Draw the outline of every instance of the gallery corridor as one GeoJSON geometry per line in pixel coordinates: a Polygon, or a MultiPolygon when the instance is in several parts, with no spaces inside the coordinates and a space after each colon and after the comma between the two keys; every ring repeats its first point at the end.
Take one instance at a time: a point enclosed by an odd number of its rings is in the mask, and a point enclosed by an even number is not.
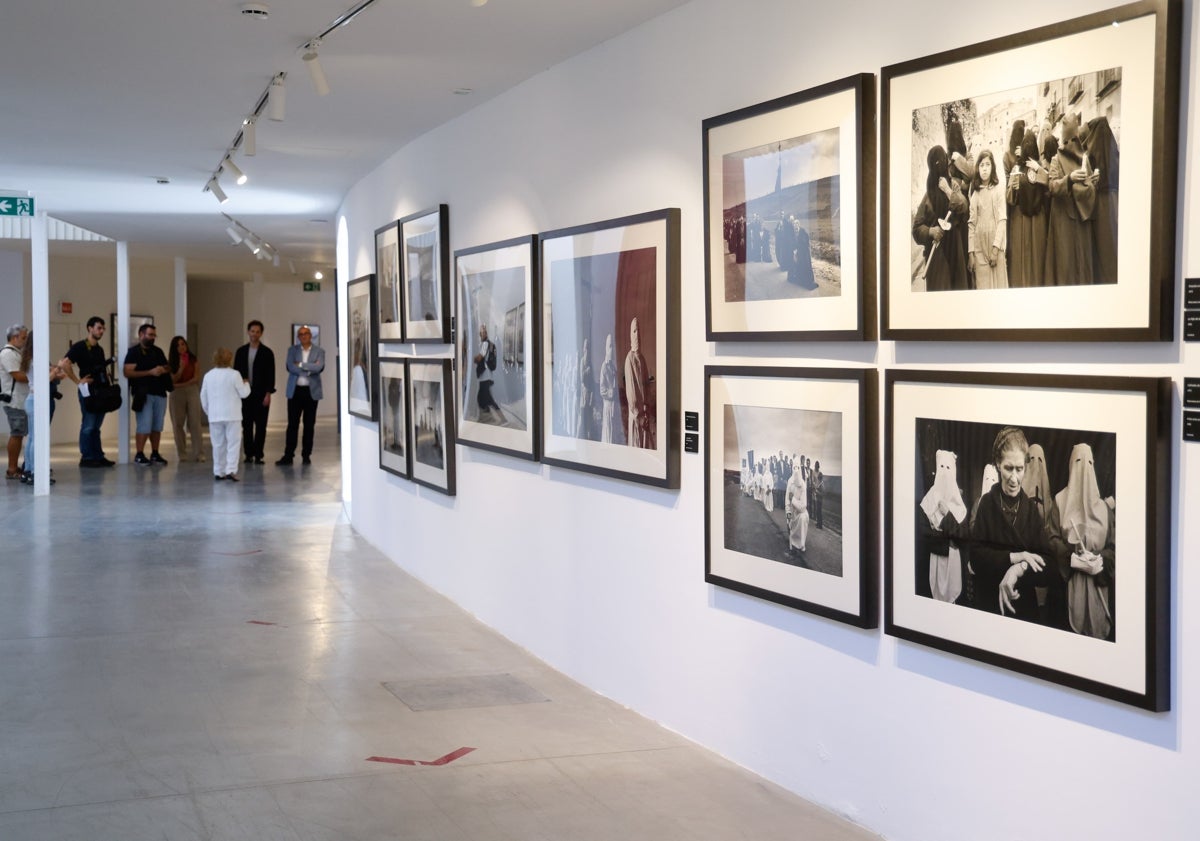
{"type": "Polygon", "coordinates": [[[13,481],[0,488],[5,523],[0,564],[0,835],[4,841],[424,841],[660,841],[744,838],[835,841],[874,837],[578,685],[522,651],[410,577],[356,535],[340,516],[338,448],[332,421],[322,418],[312,467],[275,467],[283,430],[272,430],[267,466],[243,468],[242,483],[214,482],[209,464],[176,464],[173,446],[164,447],[170,466],[80,470],[67,446],[55,449],[57,484],[46,498],[13,481]]]}

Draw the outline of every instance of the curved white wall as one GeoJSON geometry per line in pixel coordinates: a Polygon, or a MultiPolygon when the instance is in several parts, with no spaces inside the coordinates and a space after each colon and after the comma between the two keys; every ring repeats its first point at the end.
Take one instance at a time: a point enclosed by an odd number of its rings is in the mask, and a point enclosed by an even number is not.
{"type": "MultiPolygon", "coordinates": [[[[1153,714],[711,587],[703,582],[703,457],[683,455],[681,491],[667,493],[459,447],[458,497],[450,499],[378,471],[376,425],[346,416],[353,462],[353,525],[402,566],[562,671],[728,757],[895,840],[942,841],[1043,838],[1107,840],[1191,838],[1200,822],[1200,738],[1183,724],[1200,706],[1195,675],[1186,669],[1187,654],[1200,633],[1200,589],[1181,558],[1200,558],[1200,533],[1179,512],[1200,510],[1200,450],[1176,443],[1173,531],[1173,711],[1153,714]]],[[[444,201],[450,205],[451,249],[668,206],[682,208],[682,408],[703,410],[703,364],[759,360],[791,364],[947,367],[946,358],[965,368],[1141,375],[1200,376],[1200,348],[1179,343],[1130,346],[973,344],[715,346],[704,342],[701,119],[852,74],[1105,8],[1106,2],[1021,0],[953,9],[872,0],[820,5],[791,0],[697,1],[552,69],[400,150],[352,189],[342,209],[349,228],[348,279],[373,271],[373,230],[389,220],[444,201]]],[[[1184,235],[1197,220],[1196,169],[1183,164],[1180,182],[1179,277],[1198,274],[1198,256],[1184,235]]],[[[1187,3],[1184,40],[1182,163],[1193,157],[1195,15],[1187,3]]]]}

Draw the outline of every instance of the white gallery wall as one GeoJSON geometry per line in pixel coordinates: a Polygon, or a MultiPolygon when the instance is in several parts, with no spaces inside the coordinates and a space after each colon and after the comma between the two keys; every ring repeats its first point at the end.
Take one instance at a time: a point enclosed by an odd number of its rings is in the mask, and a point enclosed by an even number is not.
{"type": "MultiPolygon", "coordinates": [[[[882,66],[1104,9],[1110,4],[1088,0],[975,4],[917,14],[910,5],[876,0],[827,5],[781,0],[698,0],[535,77],[402,149],[350,191],[342,209],[348,232],[341,282],[374,271],[373,230],[387,221],[444,202],[450,206],[451,250],[666,207],[682,208],[682,410],[703,411],[703,365],[740,363],[898,367],[1173,377],[1172,711],[1155,714],[705,585],[703,455],[682,454],[681,490],[663,491],[459,447],[456,497],[449,498],[379,471],[377,424],[346,416],[352,483],[344,489],[354,526],[399,564],[547,662],[589,686],[887,838],[907,841],[1192,838],[1200,821],[1200,735],[1184,723],[1200,710],[1200,684],[1187,666],[1200,635],[1200,585],[1183,560],[1200,557],[1200,527],[1181,513],[1200,511],[1200,445],[1180,444],[1179,395],[1184,375],[1200,376],[1200,347],[1179,342],[1123,345],[977,343],[708,344],[705,339],[701,161],[702,119],[882,66]]],[[[1197,21],[1190,2],[1184,14],[1177,278],[1200,274],[1200,255],[1186,236],[1200,218],[1194,157],[1197,21]]]]}

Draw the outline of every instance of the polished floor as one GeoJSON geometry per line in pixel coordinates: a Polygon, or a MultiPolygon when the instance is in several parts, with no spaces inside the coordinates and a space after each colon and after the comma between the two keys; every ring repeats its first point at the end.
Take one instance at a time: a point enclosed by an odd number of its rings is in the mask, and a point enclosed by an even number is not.
{"type": "MultiPolygon", "coordinates": [[[[34,498],[31,488],[9,481],[0,490],[4,515],[0,559],[0,838],[4,841],[496,841],[809,839],[858,841],[874,837],[578,685],[522,651],[410,577],[366,543],[340,518],[336,433],[324,418],[312,467],[244,467],[241,483],[213,482],[210,464],[176,463],[173,445],[162,448],[170,466],[80,470],[71,447],[54,448],[56,484],[49,497],[34,498]]],[[[283,430],[271,430],[268,462],[279,456],[283,430]]]]}

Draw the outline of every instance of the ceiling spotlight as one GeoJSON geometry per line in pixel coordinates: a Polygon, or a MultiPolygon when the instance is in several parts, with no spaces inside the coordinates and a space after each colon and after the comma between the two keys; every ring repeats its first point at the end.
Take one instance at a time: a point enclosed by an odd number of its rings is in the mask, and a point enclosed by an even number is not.
{"type": "Polygon", "coordinates": [[[308,70],[315,92],[320,96],[324,96],[331,92],[318,55],[318,51],[321,44],[321,39],[314,39],[305,46],[302,58],[308,70]]]}
{"type": "Polygon", "coordinates": [[[281,72],[274,77],[269,87],[269,119],[273,121],[285,121],[285,110],[286,90],[284,84],[285,75],[281,72]]]}
{"type": "Polygon", "coordinates": [[[261,20],[266,20],[269,15],[269,8],[266,3],[251,2],[241,3],[240,10],[241,15],[248,19],[261,20]]]}
{"type": "Polygon", "coordinates": [[[253,254],[257,255],[261,249],[261,245],[253,235],[248,234],[243,241],[246,246],[253,254]]]}
{"type": "Polygon", "coordinates": [[[222,164],[222,168],[235,178],[235,184],[242,185],[246,183],[247,177],[243,171],[233,162],[231,158],[226,158],[222,164]]]}
{"type": "Polygon", "coordinates": [[[234,245],[242,243],[243,238],[241,235],[233,225],[231,225],[226,228],[227,233],[230,237],[234,245]]]}
{"type": "Polygon", "coordinates": [[[252,157],[256,155],[256,116],[250,116],[244,120],[242,134],[242,148],[245,155],[252,157]]]}
{"type": "Polygon", "coordinates": [[[314,279],[318,280],[322,280],[324,276],[322,272],[318,270],[314,272],[314,279]]]}
{"type": "Polygon", "coordinates": [[[223,204],[228,201],[228,196],[221,188],[216,178],[212,177],[206,185],[206,189],[216,197],[219,203],[223,204]]]}

